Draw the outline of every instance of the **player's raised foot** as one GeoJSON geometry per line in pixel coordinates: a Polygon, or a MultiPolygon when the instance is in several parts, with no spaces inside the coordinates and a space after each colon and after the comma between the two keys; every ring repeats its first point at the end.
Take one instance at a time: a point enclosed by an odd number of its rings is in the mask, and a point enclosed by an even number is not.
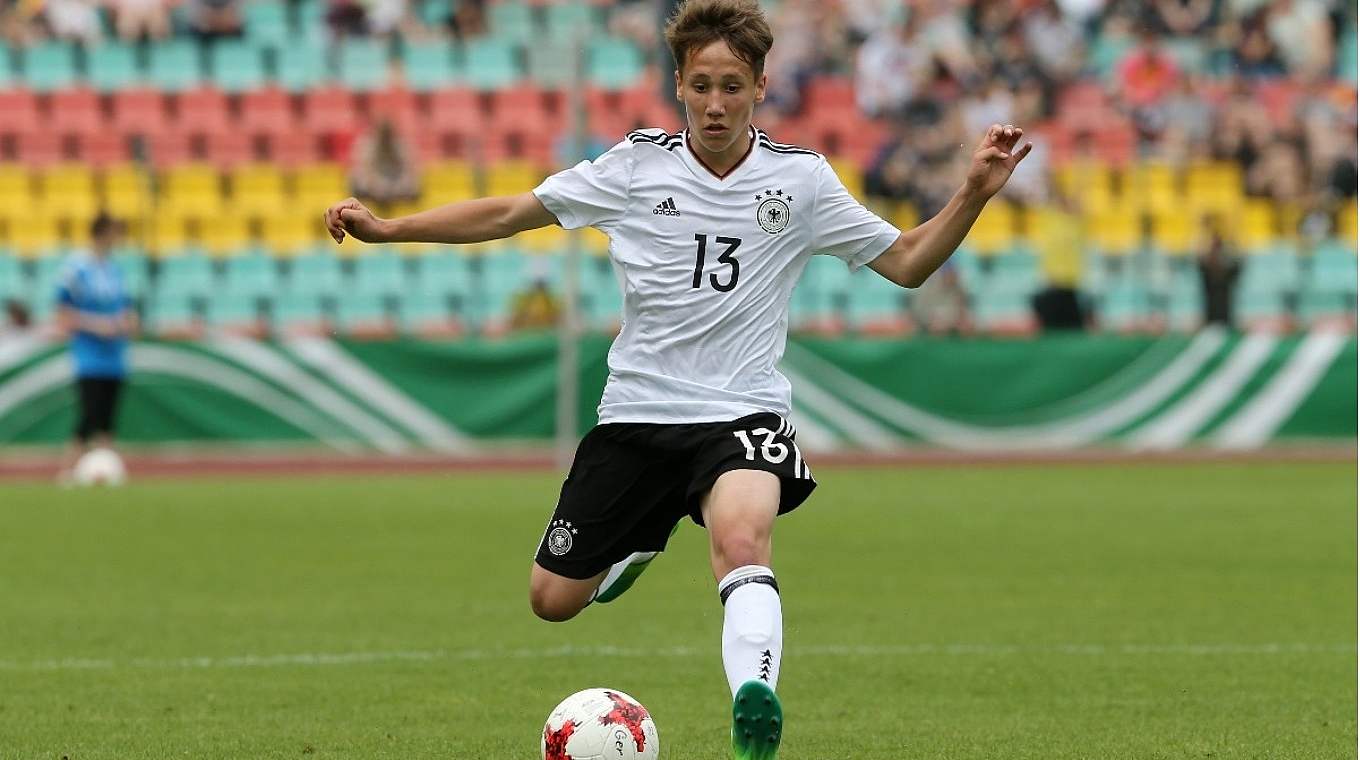
{"type": "Polygon", "coordinates": [[[781,704],[773,689],[765,681],[751,680],[743,684],[738,690],[733,703],[732,747],[734,760],[774,760],[777,756],[783,728],[783,717],[781,704]]]}
{"type": "MultiPolygon", "coordinates": [[[[625,563],[621,563],[610,570],[598,589],[593,601],[601,603],[608,603],[618,598],[630,588],[653,560],[658,556],[661,552],[636,552],[625,563]]],[[[670,535],[674,536],[679,526],[678,522],[672,529],[670,535]]]]}

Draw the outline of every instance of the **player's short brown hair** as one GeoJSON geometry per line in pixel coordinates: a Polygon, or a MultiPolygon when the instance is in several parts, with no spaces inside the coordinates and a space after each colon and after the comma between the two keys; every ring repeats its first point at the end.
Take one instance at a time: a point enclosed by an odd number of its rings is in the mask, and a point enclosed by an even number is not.
{"type": "Polygon", "coordinates": [[[756,0],[687,0],[674,13],[665,27],[665,38],[679,70],[683,70],[684,65],[692,53],[718,40],[725,41],[734,54],[751,66],[754,75],[757,79],[762,75],[766,56],[773,45],[773,36],[764,13],[756,0]]]}

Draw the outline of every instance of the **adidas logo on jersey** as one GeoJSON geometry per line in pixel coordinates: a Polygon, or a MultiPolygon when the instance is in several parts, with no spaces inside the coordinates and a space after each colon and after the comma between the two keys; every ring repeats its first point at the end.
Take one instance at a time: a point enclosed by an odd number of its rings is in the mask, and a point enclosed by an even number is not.
{"type": "Polygon", "coordinates": [[[672,198],[668,197],[667,199],[655,207],[653,213],[657,215],[679,216],[681,215],[672,198]]]}

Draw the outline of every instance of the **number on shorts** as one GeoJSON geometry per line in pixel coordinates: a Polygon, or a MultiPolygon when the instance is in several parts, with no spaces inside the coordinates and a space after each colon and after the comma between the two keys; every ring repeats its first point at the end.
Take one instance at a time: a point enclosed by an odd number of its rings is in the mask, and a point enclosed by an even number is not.
{"type": "Polygon", "coordinates": [[[750,431],[750,435],[745,431],[739,430],[732,433],[741,442],[745,449],[747,461],[755,461],[756,447],[751,440],[751,435],[758,437],[764,436],[764,440],[760,445],[760,455],[771,464],[780,464],[788,457],[788,446],[775,440],[776,432],[763,427],[750,431]]]}

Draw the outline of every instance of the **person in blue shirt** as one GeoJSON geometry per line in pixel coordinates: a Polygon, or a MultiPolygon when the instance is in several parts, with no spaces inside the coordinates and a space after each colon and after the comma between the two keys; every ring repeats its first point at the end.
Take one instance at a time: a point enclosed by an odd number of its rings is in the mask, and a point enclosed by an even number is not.
{"type": "Polygon", "coordinates": [[[92,448],[110,447],[113,439],[115,415],[119,396],[127,373],[127,352],[130,335],[137,330],[138,320],[124,285],[123,277],[110,256],[122,233],[121,223],[102,211],[91,224],[91,248],[87,254],[77,254],[66,264],[57,291],[57,325],[70,338],[79,407],[73,442],[64,455],[60,478],[66,478],[78,457],[92,448]]]}

